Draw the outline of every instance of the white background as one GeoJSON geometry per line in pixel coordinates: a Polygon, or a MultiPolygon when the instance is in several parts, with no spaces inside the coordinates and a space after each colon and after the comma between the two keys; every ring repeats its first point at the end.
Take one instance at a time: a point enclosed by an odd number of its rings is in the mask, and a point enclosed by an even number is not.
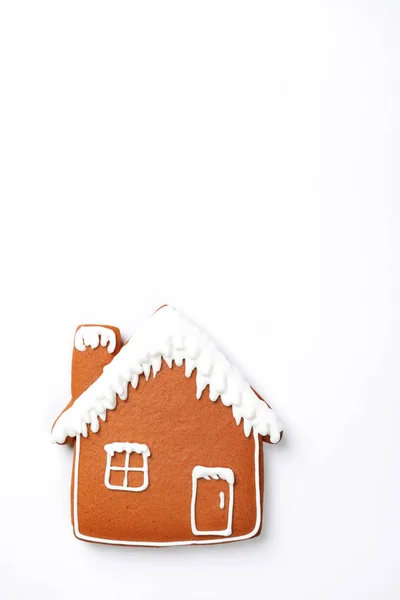
{"type": "Polygon", "coordinates": [[[400,142],[400,4],[396,0],[264,1],[21,2],[14,0],[0,4],[1,324],[1,456],[0,599],[233,599],[259,597],[317,600],[393,600],[400,595],[399,555],[400,513],[399,461],[400,261],[400,142]],[[112,323],[131,336],[140,321],[165,301],[174,304],[206,326],[256,387],[277,410],[285,426],[285,440],[265,452],[267,473],[264,533],[259,539],[238,544],[161,550],[108,547],[78,542],[72,535],[69,512],[71,450],[47,443],[52,421],[68,400],[73,329],[82,322],[112,323]]]}

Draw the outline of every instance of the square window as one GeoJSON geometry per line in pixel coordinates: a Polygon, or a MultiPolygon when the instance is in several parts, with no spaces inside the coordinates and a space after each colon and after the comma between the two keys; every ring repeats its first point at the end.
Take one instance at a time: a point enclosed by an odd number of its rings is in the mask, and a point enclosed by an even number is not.
{"type": "Polygon", "coordinates": [[[147,445],[134,442],[115,442],[104,445],[104,448],[107,454],[105,475],[104,482],[107,489],[136,492],[144,491],[149,486],[148,459],[150,456],[150,451],[147,445]]]}

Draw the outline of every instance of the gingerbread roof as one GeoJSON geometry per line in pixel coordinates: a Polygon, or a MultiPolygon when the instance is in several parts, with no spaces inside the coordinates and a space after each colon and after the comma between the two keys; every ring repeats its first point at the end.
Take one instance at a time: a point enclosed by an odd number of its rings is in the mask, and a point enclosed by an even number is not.
{"type": "Polygon", "coordinates": [[[140,375],[144,375],[147,381],[152,371],[153,378],[160,371],[163,359],[171,369],[173,361],[178,366],[184,365],[186,377],[190,377],[195,369],[197,398],[200,399],[205,388],[209,386],[208,393],[210,401],[216,401],[219,397],[225,406],[230,407],[237,424],[243,419],[244,433],[248,437],[252,430],[263,436],[269,435],[272,443],[280,441],[281,429],[276,414],[264,401],[259,398],[237,368],[232,365],[207,334],[178,311],[169,306],[165,306],[150,317],[105,368],[101,376],[75,400],[71,407],[62,414],[55,424],[52,431],[52,441],[63,444],[67,437],[74,437],[79,434],[88,437],[88,424],[94,433],[98,432],[100,427],[99,419],[106,421],[107,410],[114,410],[117,404],[117,395],[123,402],[128,396],[128,384],[136,389],[140,375]]]}

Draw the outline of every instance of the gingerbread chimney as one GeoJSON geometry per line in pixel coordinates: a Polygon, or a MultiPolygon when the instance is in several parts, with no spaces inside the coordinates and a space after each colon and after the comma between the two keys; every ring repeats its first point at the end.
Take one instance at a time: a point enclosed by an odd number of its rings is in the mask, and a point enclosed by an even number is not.
{"type": "Polygon", "coordinates": [[[102,325],[80,325],[75,332],[72,362],[71,384],[72,400],[74,400],[82,394],[89,386],[95,382],[102,373],[104,368],[114,357],[119,352],[121,345],[121,338],[119,329],[115,327],[102,325]]]}

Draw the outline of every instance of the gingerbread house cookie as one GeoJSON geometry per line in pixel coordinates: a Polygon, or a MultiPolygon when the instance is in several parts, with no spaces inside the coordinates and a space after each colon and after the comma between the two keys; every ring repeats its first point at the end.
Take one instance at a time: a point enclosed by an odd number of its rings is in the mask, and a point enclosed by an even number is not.
{"type": "Polygon", "coordinates": [[[221,543],[248,539],[260,534],[262,519],[263,487],[263,442],[278,443],[281,437],[281,429],[275,413],[250,386],[237,368],[233,366],[206,333],[175,309],[166,305],[152,315],[123,347],[118,328],[98,325],[78,327],[75,335],[72,366],[72,399],[53,425],[52,440],[58,444],[75,443],[71,491],[73,531],[78,539],[100,543],[139,546],[165,546],[221,543]]]}

